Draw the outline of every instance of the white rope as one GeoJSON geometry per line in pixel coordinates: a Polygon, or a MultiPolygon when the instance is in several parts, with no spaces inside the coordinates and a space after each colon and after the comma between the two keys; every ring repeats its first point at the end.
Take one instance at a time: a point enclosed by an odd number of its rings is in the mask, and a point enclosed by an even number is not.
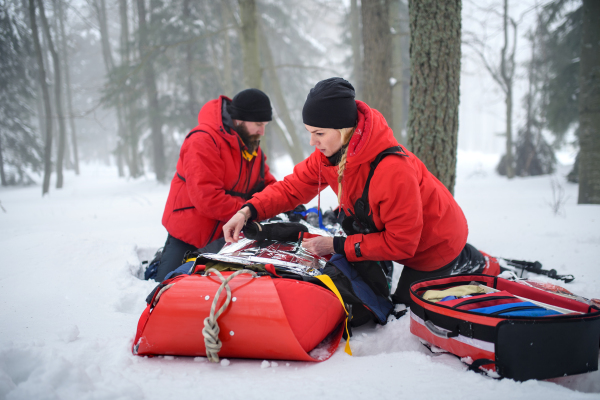
{"type": "Polygon", "coordinates": [[[171,284],[164,286],[159,292],[156,296],[154,301],[152,307],[155,307],[163,293],[174,285],[174,283],[171,283],[171,284]]]}
{"type": "Polygon", "coordinates": [[[218,352],[220,351],[222,344],[218,336],[220,331],[217,321],[218,317],[222,314],[229,305],[231,300],[231,290],[228,284],[228,282],[238,275],[245,273],[251,274],[255,278],[259,276],[253,271],[245,269],[237,271],[225,279],[219,271],[211,267],[207,272],[207,274],[213,272],[218,276],[222,283],[216,293],[210,310],[210,314],[204,321],[204,328],[202,329],[206,350],[206,354],[209,361],[217,363],[219,362],[218,352]],[[216,304],[224,287],[227,293],[227,297],[224,303],[215,315],[216,304]]]}

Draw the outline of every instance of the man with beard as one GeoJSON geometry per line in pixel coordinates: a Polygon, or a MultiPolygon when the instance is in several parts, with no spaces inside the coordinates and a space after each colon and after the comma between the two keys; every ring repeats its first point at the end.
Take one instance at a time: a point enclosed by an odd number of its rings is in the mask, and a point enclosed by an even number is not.
{"type": "Polygon", "coordinates": [[[186,251],[200,249],[204,252],[217,253],[224,244],[222,227],[242,206],[253,195],[276,181],[270,172],[259,144],[266,126],[272,119],[272,109],[268,95],[257,89],[247,89],[237,94],[232,100],[224,96],[207,102],[199,112],[198,125],[187,135],[181,148],[175,175],[172,181],[162,221],[168,235],[155,276],[145,276],[160,282],[172,271],[181,265],[186,251]]]}

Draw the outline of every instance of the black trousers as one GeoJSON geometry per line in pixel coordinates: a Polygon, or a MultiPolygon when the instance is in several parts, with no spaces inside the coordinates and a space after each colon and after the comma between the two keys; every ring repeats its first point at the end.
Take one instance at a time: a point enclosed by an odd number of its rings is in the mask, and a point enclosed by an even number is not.
{"type": "MultiPolygon", "coordinates": [[[[158,282],[162,282],[167,274],[182,265],[184,256],[187,251],[194,251],[198,249],[192,245],[175,238],[169,234],[165,243],[160,263],[157,270],[157,274],[154,279],[158,282]]],[[[201,253],[217,253],[222,248],[225,243],[224,237],[216,240],[199,250],[201,253]]]]}
{"type": "Polygon", "coordinates": [[[410,306],[411,302],[410,297],[410,286],[415,282],[424,279],[431,279],[435,278],[466,273],[481,273],[485,267],[485,259],[481,253],[474,247],[467,243],[457,258],[448,264],[434,271],[420,271],[404,266],[396,291],[392,296],[392,301],[396,304],[403,304],[410,306]]]}

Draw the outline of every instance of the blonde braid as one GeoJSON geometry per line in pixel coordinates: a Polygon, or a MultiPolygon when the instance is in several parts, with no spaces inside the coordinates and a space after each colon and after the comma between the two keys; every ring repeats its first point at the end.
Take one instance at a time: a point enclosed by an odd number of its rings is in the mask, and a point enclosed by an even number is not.
{"type": "Polygon", "coordinates": [[[353,135],[355,128],[353,127],[351,128],[345,128],[339,129],[341,135],[341,139],[343,148],[342,151],[342,155],[338,167],[338,202],[341,206],[342,185],[343,177],[346,165],[347,155],[347,146],[351,139],[353,135]]]}

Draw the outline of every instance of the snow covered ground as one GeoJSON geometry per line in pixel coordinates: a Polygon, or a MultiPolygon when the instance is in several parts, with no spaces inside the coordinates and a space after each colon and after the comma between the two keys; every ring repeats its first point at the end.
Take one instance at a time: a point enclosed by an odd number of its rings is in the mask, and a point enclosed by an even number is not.
{"type": "MultiPolygon", "coordinates": [[[[212,365],[203,359],[176,357],[143,358],[132,355],[130,350],[137,322],[153,283],[140,280],[140,259],[147,259],[165,242],[166,233],[160,222],[169,187],[157,184],[151,176],[133,181],[117,178],[115,169],[97,165],[87,165],[79,178],[67,173],[65,187],[42,199],[40,187],[0,188],[0,252],[0,399],[190,399],[213,398],[268,399],[347,398],[390,399],[413,398],[559,399],[600,398],[600,372],[543,381],[497,381],[468,371],[455,356],[431,354],[409,331],[409,320],[406,316],[382,326],[358,328],[351,342],[355,357],[344,354],[342,345],[330,360],[320,363],[229,359],[230,363],[212,365]]],[[[575,281],[564,286],[576,294],[600,298],[600,206],[577,206],[577,186],[566,183],[567,167],[561,167],[554,177],[519,178],[509,181],[492,172],[497,156],[460,152],[456,196],[470,223],[470,243],[492,255],[543,262],[544,267],[577,276],[575,281]],[[566,201],[554,215],[552,180],[564,189],[566,201]]],[[[336,203],[332,191],[322,197],[324,209],[336,203]]],[[[280,161],[279,170],[289,170],[290,164],[280,161]]]]}

